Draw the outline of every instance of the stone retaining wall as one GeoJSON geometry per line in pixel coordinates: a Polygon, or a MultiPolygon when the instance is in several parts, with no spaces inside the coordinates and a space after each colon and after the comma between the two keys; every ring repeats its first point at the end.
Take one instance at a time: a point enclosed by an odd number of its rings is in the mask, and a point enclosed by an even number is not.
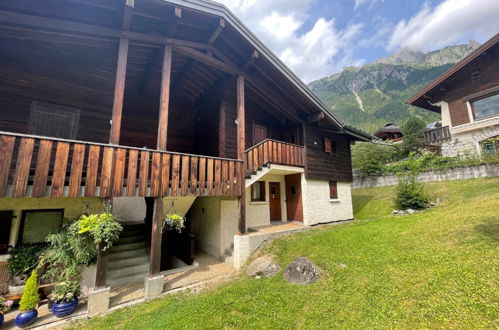
{"type": "MultiPolygon", "coordinates": [[[[460,167],[452,169],[437,171],[429,171],[420,173],[418,177],[418,182],[427,182],[440,181],[457,180],[474,178],[491,177],[499,176],[499,165],[479,165],[481,166],[465,167],[460,167]]],[[[394,175],[387,175],[387,176],[364,178],[366,179],[355,178],[353,184],[353,188],[359,188],[376,187],[396,185],[398,182],[398,177],[394,175]]]]}

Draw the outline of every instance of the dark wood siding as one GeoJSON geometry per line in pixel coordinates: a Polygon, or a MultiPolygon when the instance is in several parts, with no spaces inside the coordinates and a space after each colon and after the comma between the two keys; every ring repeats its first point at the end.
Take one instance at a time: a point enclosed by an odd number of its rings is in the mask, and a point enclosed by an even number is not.
{"type": "Polygon", "coordinates": [[[350,141],[345,135],[327,133],[322,131],[317,127],[309,124],[306,128],[306,152],[307,158],[306,179],[333,181],[348,182],[352,182],[352,172],[350,146],[350,141]],[[331,139],[332,142],[336,144],[336,154],[334,155],[325,152],[324,142],[326,137],[331,139]]]}

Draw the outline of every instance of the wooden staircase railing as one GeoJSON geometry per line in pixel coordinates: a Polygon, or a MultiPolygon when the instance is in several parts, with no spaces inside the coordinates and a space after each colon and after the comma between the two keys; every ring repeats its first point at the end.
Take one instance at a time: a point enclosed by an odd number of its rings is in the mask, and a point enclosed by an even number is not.
{"type": "Polygon", "coordinates": [[[285,142],[270,139],[266,139],[245,151],[245,158],[244,160],[245,164],[246,176],[249,176],[268,164],[275,164],[293,166],[303,167],[305,163],[304,147],[297,145],[285,142]]]}
{"type": "Polygon", "coordinates": [[[243,169],[243,161],[228,159],[112,145],[4,132],[0,132],[0,197],[10,196],[15,198],[30,197],[107,197],[132,196],[151,197],[176,196],[241,196],[240,180],[243,169]]]}

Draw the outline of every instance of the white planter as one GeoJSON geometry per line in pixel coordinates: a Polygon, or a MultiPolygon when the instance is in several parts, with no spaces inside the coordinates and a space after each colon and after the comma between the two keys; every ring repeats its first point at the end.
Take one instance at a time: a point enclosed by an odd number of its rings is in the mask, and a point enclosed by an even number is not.
{"type": "Polygon", "coordinates": [[[14,286],[10,285],[9,286],[9,294],[14,295],[21,295],[23,293],[25,285],[14,286]]]}

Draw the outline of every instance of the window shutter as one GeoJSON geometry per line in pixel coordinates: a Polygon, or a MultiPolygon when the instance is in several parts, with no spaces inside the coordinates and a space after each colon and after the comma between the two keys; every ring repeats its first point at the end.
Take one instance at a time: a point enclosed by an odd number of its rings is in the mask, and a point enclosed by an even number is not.
{"type": "Polygon", "coordinates": [[[338,199],[337,184],[337,182],[335,181],[331,181],[329,182],[330,194],[330,199],[338,199]]]}
{"type": "Polygon", "coordinates": [[[326,137],[324,139],[324,146],[325,150],[323,150],[327,153],[330,153],[331,155],[332,147],[332,142],[330,138],[326,137]]]}

